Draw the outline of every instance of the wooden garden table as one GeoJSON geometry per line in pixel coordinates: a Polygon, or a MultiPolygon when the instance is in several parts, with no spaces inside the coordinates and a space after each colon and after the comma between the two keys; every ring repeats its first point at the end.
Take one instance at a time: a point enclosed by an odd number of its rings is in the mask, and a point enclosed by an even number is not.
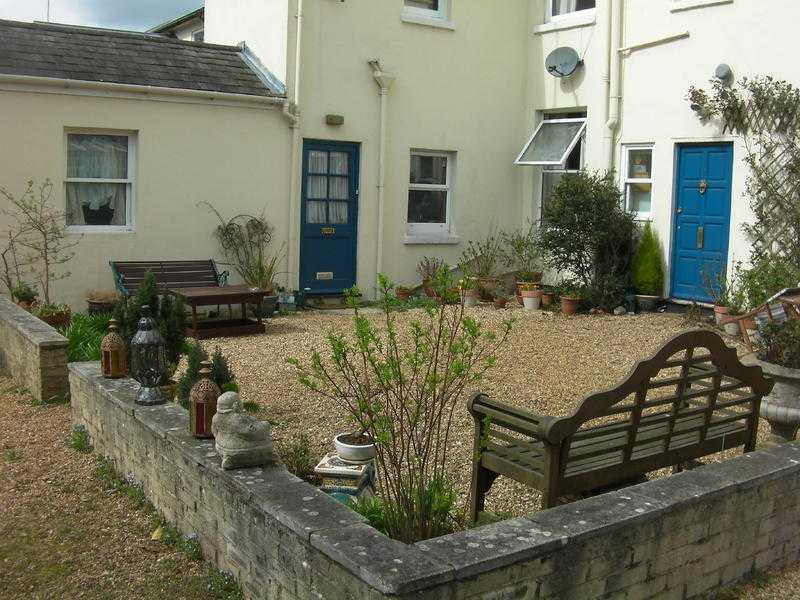
{"type": "Polygon", "coordinates": [[[260,306],[269,292],[265,290],[244,285],[222,287],[210,286],[169,289],[170,293],[180,298],[191,307],[192,317],[191,326],[187,328],[186,335],[199,340],[215,337],[226,337],[264,333],[266,330],[258,310],[256,320],[248,319],[247,314],[247,304],[260,306]],[[204,322],[198,322],[197,313],[197,306],[223,305],[241,304],[242,315],[240,319],[217,320],[204,322]]]}

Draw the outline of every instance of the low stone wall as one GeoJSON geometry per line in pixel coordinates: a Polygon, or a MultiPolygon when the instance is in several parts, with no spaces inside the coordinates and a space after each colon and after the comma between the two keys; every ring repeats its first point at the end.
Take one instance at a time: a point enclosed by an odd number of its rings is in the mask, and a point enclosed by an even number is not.
{"type": "Polygon", "coordinates": [[[187,412],[175,404],[141,408],[134,404],[136,384],[128,380],[111,381],[100,378],[97,363],[70,364],[71,395],[75,425],[86,426],[96,450],[112,460],[119,471],[140,482],[146,495],[160,511],[186,534],[196,534],[208,558],[237,577],[249,598],[276,600],[298,599],[371,600],[386,598],[434,600],[488,599],[499,600],[693,598],[721,585],[733,584],[756,570],[797,560],[800,549],[800,448],[794,444],[766,450],[520,518],[408,546],[381,536],[349,509],[279,467],[222,471],[211,441],[196,440],[189,435],[187,412]]]}
{"type": "Polygon", "coordinates": [[[68,392],[67,350],[68,340],[53,328],[4,297],[0,296],[0,371],[13,377],[17,384],[29,391],[36,401],[44,401],[61,397],[68,392]]]}

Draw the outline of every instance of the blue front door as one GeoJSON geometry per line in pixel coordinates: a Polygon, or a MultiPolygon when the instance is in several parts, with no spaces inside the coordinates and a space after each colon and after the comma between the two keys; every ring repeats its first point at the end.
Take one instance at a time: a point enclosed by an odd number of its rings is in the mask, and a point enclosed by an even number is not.
{"type": "Polygon", "coordinates": [[[707,302],[712,300],[708,286],[719,280],[720,273],[726,274],[729,242],[733,153],[732,143],[709,145],[680,145],[677,152],[676,197],[672,256],[671,293],[674,298],[707,302]]]}
{"type": "Polygon", "coordinates": [[[305,140],[304,145],[301,221],[300,270],[300,286],[316,294],[337,294],[356,284],[358,181],[359,149],[358,144],[305,140]]]}

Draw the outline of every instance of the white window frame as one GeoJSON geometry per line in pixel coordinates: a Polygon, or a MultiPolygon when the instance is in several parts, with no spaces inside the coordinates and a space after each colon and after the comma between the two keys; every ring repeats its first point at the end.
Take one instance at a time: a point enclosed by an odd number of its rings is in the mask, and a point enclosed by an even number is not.
{"type": "Polygon", "coordinates": [[[196,30],[192,31],[191,36],[192,41],[202,43],[205,41],[203,40],[197,40],[196,38],[197,34],[203,34],[204,36],[204,27],[196,30]]]}
{"type": "MultiPolygon", "coordinates": [[[[430,191],[446,191],[446,216],[445,223],[411,223],[407,221],[406,233],[409,238],[432,236],[448,236],[451,232],[454,176],[456,157],[456,152],[422,150],[412,149],[409,154],[409,160],[408,193],[413,190],[430,191]],[[414,156],[444,157],[447,161],[446,170],[446,184],[424,184],[410,183],[411,159],[414,156]]],[[[410,194],[407,194],[406,215],[408,214],[408,204],[410,194]]]]}
{"type": "Polygon", "coordinates": [[[440,0],[439,6],[438,10],[434,10],[411,6],[407,5],[404,0],[403,5],[402,15],[404,19],[408,19],[414,21],[418,20],[422,22],[429,21],[446,23],[450,21],[451,7],[451,0],[440,0]]]}
{"type": "Polygon", "coordinates": [[[543,119],[525,145],[515,161],[515,165],[542,166],[557,166],[564,165],[567,159],[574,148],[584,136],[586,130],[587,118],[583,117],[579,118],[549,119],[543,119]],[[560,160],[556,161],[523,161],[522,159],[534,141],[539,132],[545,124],[562,123],[574,123],[581,122],[582,126],[577,133],[560,160]]]}
{"type": "Polygon", "coordinates": [[[593,8],[578,10],[562,14],[556,15],[553,14],[553,0],[545,0],[545,23],[556,23],[568,20],[582,20],[591,16],[594,16],[596,12],[596,6],[593,8]]]}
{"type": "Polygon", "coordinates": [[[628,144],[622,146],[621,171],[622,176],[621,179],[622,192],[626,211],[633,213],[636,219],[642,221],[651,220],[652,216],[654,181],[654,143],[647,143],[645,144],[628,144]],[[630,152],[638,150],[649,150],[651,155],[651,167],[650,178],[631,178],[629,173],[630,157],[630,152]],[[633,211],[630,198],[629,187],[632,184],[650,184],[651,188],[651,208],[650,212],[643,212],[633,211]]]}
{"type": "Polygon", "coordinates": [[[545,175],[549,173],[572,174],[579,173],[585,170],[585,155],[586,151],[585,138],[585,131],[577,138],[580,145],[580,162],[579,169],[567,169],[565,163],[574,146],[566,156],[564,161],[556,166],[546,166],[541,169],[541,182],[539,194],[540,199],[539,208],[540,219],[543,218],[544,204],[544,197],[545,175]]]}
{"type": "Polygon", "coordinates": [[[64,170],[65,176],[63,185],[65,214],[67,210],[67,183],[126,184],[126,225],[72,225],[66,224],[65,231],[72,233],[129,233],[135,231],[134,215],[135,211],[136,174],[137,134],[131,131],[84,129],[66,129],[64,136],[64,170]],[[127,179],[72,178],[67,176],[68,170],[69,134],[124,136],[128,138],[128,150],[127,179]]]}

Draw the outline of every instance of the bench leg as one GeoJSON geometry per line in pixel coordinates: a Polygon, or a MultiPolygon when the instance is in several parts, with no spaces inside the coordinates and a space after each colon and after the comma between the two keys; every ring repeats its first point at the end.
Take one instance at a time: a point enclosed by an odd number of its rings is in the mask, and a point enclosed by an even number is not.
{"type": "Polygon", "coordinates": [[[473,466],[473,474],[470,499],[470,518],[473,523],[477,521],[478,514],[484,510],[485,502],[485,496],[490,489],[498,474],[488,470],[476,463],[473,466]]]}
{"type": "Polygon", "coordinates": [[[560,505],[559,498],[555,490],[548,489],[542,492],[542,511],[560,505]]]}

